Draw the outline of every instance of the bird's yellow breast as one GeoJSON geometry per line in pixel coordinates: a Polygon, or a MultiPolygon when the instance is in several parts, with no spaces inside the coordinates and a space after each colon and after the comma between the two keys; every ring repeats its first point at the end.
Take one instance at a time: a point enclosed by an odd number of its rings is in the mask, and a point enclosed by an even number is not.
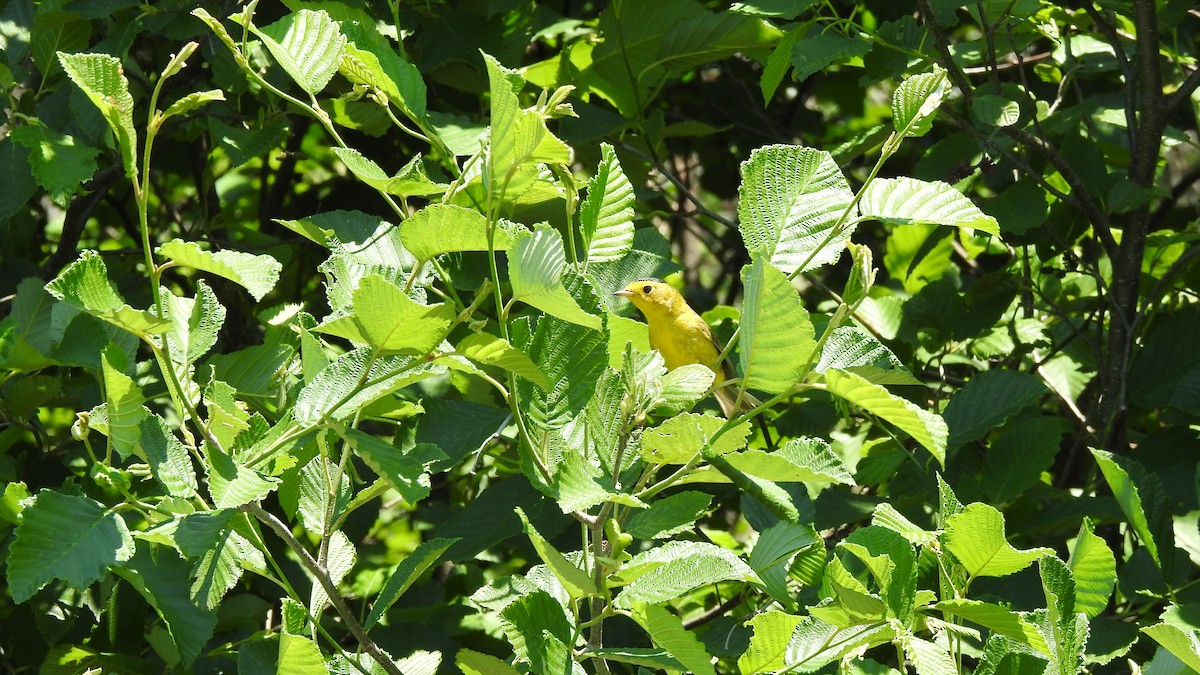
{"type": "Polygon", "coordinates": [[[645,317],[648,325],[650,346],[660,352],[668,370],[691,364],[702,364],[715,371],[715,385],[723,382],[726,376],[725,370],[716,367],[720,349],[714,340],[710,329],[704,319],[691,308],[678,290],[659,280],[643,279],[632,283],[616,294],[629,299],[645,317]]]}
{"type": "MultiPolygon", "coordinates": [[[[672,370],[684,365],[699,364],[714,368],[719,352],[711,336],[710,329],[701,317],[692,312],[691,316],[665,317],[648,316],[649,336],[651,346],[662,354],[667,369],[672,370]]],[[[715,369],[715,385],[725,380],[721,369],[715,369]]]]}

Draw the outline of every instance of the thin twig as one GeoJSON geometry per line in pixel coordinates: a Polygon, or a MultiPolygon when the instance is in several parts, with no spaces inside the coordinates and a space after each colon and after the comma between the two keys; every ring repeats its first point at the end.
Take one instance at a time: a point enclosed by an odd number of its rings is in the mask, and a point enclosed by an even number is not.
{"type": "Polygon", "coordinates": [[[404,675],[395,663],[367,634],[327,573],[296,538],[288,527],[272,514],[263,509],[258,503],[252,502],[240,508],[253,516],[277,534],[297,556],[301,563],[325,590],[331,603],[349,631],[355,638],[363,649],[390,675],[404,675]]]}

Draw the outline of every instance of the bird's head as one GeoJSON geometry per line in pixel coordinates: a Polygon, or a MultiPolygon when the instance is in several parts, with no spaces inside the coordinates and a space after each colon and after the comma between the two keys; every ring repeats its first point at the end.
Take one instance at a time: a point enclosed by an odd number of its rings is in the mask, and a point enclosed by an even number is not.
{"type": "Polygon", "coordinates": [[[623,289],[614,293],[614,295],[627,298],[644,314],[672,314],[687,305],[679,291],[662,280],[654,278],[641,278],[632,282],[623,289]]]}

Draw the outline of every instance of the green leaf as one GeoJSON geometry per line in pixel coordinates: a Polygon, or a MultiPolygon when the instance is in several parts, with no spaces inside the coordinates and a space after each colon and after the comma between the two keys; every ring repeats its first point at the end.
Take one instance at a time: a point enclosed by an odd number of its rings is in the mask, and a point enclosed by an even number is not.
{"type": "Polygon", "coordinates": [[[871,525],[884,527],[898,533],[914,546],[926,546],[937,540],[937,533],[927,531],[913,523],[899,512],[890,503],[882,502],[876,506],[871,525]]]}
{"type": "Polygon", "coordinates": [[[214,274],[234,282],[242,286],[259,302],[277,283],[282,265],[270,255],[256,255],[230,250],[212,252],[202,250],[198,243],[175,239],[164,244],[157,249],[158,253],[178,264],[214,274]]]}
{"type": "Polygon", "coordinates": [[[747,562],[763,582],[769,595],[787,607],[794,609],[795,601],[788,586],[789,572],[798,553],[803,550],[813,548],[823,543],[811,525],[786,522],[777,522],[762,532],[752,550],[747,562]]]}
{"type": "Polygon", "coordinates": [[[363,83],[381,90],[392,104],[396,104],[409,118],[419,123],[426,119],[427,93],[421,72],[388,40],[365,12],[351,13],[340,5],[338,17],[342,31],[349,40],[344,50],[340,71],[352,84],[363,83]]]}
{"type": "Polygon", "coordinates": [[[920,381],[911,375],[900,360],[886,346],[865,330],[856,326],[838,326],[826,339],[819,362],[813,367],[815,372],[822,373],[832,369],[842,370],[854,373],[875,384],[882,385],[920,385],[920,381]]]}
{"type": "Polygon", "coordinates": [[[929,284],[936,282],[953,273],[952,258],[954,254],[954,239],[952,230],[929,224],[900,224],[892,227],[887,239],[883,263],[891,277],[902,282],[905,293],[915,295],[929,284]]]}
{"type": "Polygon", "coordinates": [[[797,438],[789,440],[775,451],[752,449],[730,454],[726,458],[731,465],[749,474],[779,482],[824,482],[854,486],[854,480],[844,462],[824,440],[813,438],[797,438]]]}
{"type": "Polygon", "coordinates": [[[550,385],[546,377],[529,356],[513,347],[502,338],[486,333],[474,333],[459,342],[455,349],[457,353],[477,363],[499,367],[529,380],[544,390],[549,389],[550,385]]]}
{"type": "Polygon", "coordinates": [[[189,668],[211,637],[217,622],[217,612],[195,605],[190,598],[190,566],[172,548],[141,545],[127,565],[114,571],[132,585],[145,599],[165,623],[184,669],[189,668]]]}
{"type": "Polygon", "coordinates": [[[600,593],[590,575],[570,561],[539,534],[521,509],[517,507],[516,512],[522,523],[524,531],[529,538],[539,556],[571,596],[574,599],[596,596],[600,593]]]}
{"type": "Polygon", "coordinates": [[[171,321],[171,329],[166,335],[170,347],[172,360],[178,364],[194,363],[216,344],[217,338],[226,316],[226,309],[218,301],[215,294],[202,279],[196,282],[196,295],[195,299],[175,295],[164,289],[162,293],[167,318],[171,321]]]}
{"type": "Polygon", "coordinates": [[[196,496],[197,482],[195,471],[186,448],[171,432],[159,416],[152,414],[140,422],[140,438],[141,446],[153,475],[166,489],[168,494],[186,499],[196,496]]]}
{"type": "MultiPolygon", "coordinates": [[[[91,22],[85,19],[77,12],[53,9],[64,5],[47,5],[38,7],[35,14],[29,49],[44,81],[50,80],[57,72],[58,61],[55,54],[60,51],[68,53],[87,49],[92,35],[91,22]]],[[[13,58],[13,48],[9,47],[9,58],[13,58]]],[[[15,58],[8,63],[15,64],[15,58]]]]}
{"type": "Polygon", "coordinates": [[[445,338],[458,313],[455,307],[448,303],[423,305],[416,302],[400,288],[380,275],[372,274],[361,279],[352,296],[353,314],[329,317],[314,330],[368,345],[379,353],[402,354],[425,354],[437,347],[445,338]]]}
{"type": "Polygon", "coordinates": [[[1021,550],[1013,548],[1006,540],[1003,515],[993,507],[980,503],[973,503],[966,506],[962,511],[947,518],[945,531],[942,537],[944,547],[956,557],[971,578],[981,576],[996,577],[1005,576],[1020,571],[1039,558],[1045,555],[1053,555],[1053,550],[1045,547],[1021,550]]]}
{"type": "Polygon", "coordinates": [[[842,294],[842,302],[852,309],[857,307],[867,298],[868,294],[874,283],[877,271],[874,266],[871,249],[863,245],[848,242],[847,247],[852,257],[851,269],[842,294]]]}
{"type": "Polygon", "coordinates": [[[977,374],[951,398],[944,411],[943,415],[952,432],[951,440],[947,447],[956,448],[963,444],[983,437],[991,430],[1039,399],[1047,393],[1045,386],[1037,376],[1025,372],[998,368],[977,374]]]}
{"type": "Polygon", "coordinates": [[[969,228],[999,237],[999,225],[995,218],[984,213],[965,196],[949,184],[939,181],[928,182],[912,178],[876,178],[864,188],[859,206],[863,216],[889,224],[900,225],[923,224],[969,228]]]}
{"type": "Polygon", "coordinates": [[[787,647],[786,660],[788,664],[799,664],[804,672],[812,672],[838,659],[846,653],[867,647],[888,642],[896,637],[894,629],[889,626],[858,626],[842,629],[810,616],[803,618],[797,626],[787,647]]]}
{"type": "Polygon", "coordinates": [[[759,501],[776,517],[786,522],[795,523],[799,521],[800,514],[789,493],[772,480],[748,474],[742,471],[734,465],[723,455],[714,452],[710,450],[701,452],[705,460],[727,478],[742,491],[759,501]]]}
{"type": "Polygon", "coordinates": [[[751,617],[745,625],[753,631],[747,649],[739,656],[737,664],[740,673],[766,673],[781,670],[788,665],[789,644],[796,629],[805,618],[778,611],[769,610],[751,617]]]}
{"type": "MultiPolygon", "coordinates": [[[[354,546],[342,530],[335,530],[328,538],[328,544],[325,562],[326,570],[331,580],[335,586],[340,583],[353,568],[357,560],[357,552],[354,546]]],[[[312,615],[319,616],[323,611],[329,602],[329,597],[322,585],[314,584],[310,597],[309,610],[312,615]]]]}
{"type": "Polygon", "coordinates": [[[107,434],[114,448],[122,459],[127,459],[139,449],[141,438],[140,424],[150,413],[144,406],[146,400],[141,388],[136,385],[133,380],[113,365],[111,359],[116,359],[119,365],[124,365],[124,355],[115,346],[111,346],[102,354],[102,367],[107,419],[107,434]]]}
{"type": "Polygon", "coordinates": [[[695,68],[742,51],[749,53],[756,51],[765,54],[765,48],[779,39],[782,34],[770,23],[757,18],[726,12],[700,13],[666,29],[663,35],[657,67],[672,71],[695,68]]]}
{"type": "Polygon", "coordinates": [[[1071,548],[1068,564],[1075,578],[1076,586],[1076,610],[1082,612],[1090,619],[1098,617],[1105,609],[1117,579],[1115,556],[1104,540],[1093,533],[1090,520],[1085,519],[1071,548]]]}
{"type": "Polygon", "coordinates": [[[851,220],[856,214],[851,208],[853,195],[845,178],[829,153],[799,146],[772,145],[755,149],[741,166],[742,182],[739,191],[738,213],[740,230],[747,249],[754,256],[763,256],[787,275],[816,268],[837,261],[854,228],[844,223],[835,230],[834,226],[844,215],[851,220]]]}
{"type": "Polygon", "coordinates": [[[746,2],[734,2],[730,8],[731,12],[760,16],[777,17],[790,20],[794,19],[810,7],[816,4],[816,0],[751,0],[746,2]]]}
{"type": "Polygon", "coordinates": [[[625,530],[634,537],[641,539],[662,539],[689,529],[695,521],[705,514],[713,498],[710,494],[694,491],[683,491],[664,497],[653,502],[648,509],[634,512],[625,526],[625,530]]]}
{"type": "Polygon", "coordinates": [[[267,569],[264,555],[245,538],[227,526],[233,511],[190,514],[184,517],[175,531],[174,538],[181,552],[187,557],[196,559],[192,573],[194,580],[190,589],[190,596],[194,604],[201,608],[216,609],[224,596],[240,579],[246,566],[261,570],[267,569]]]}
{"type": "Polygon", "coordinates": [[[588,654],[602,657],[608,661],[630,664],[636,666],[669,672],[683,672],[685,667],[666,650],[661,648],[647,647],[617,647],[613,648],[607,648],[589,649],[588,654]]]}
{"type": "Polygon", "coordinates": [[[314,380],[303,388],[297,396],[294,410],[296,422],[303,425],[315,426],[327,419],[343,419],[357,413],[365,405],[388,395],[414,382],[445,372],[445,367],[407,356],[388,356],[373,358],[371,348],[359,348],[343,354],[321,371],[314,380]],[[367,385],[358,386],[359,379],[367,385]]]}
{"type": "Polygon", "coordinates": [[[314,11],[303,9],[260,29],[251,24],[247,27],[262,39],[263,43],[280,65],[304,91],[314,96],[323,90],[338,69],[346,39],[339,27],[324,10],[314,11]]]}
{"type": "Polygon", "coordinates": [[[371,611],[364,623],[364,630],[371,630],[388,610],[417,580],[422,574],[436,563],[447,549],[459,540],[455,539],[434,538],[423,542],[394,567],[388,575],[386,583],[373,604],[371,611]]]}
{"type": "Polygon", "coordinates": [[[1007,637],[1031,648],[1047,656],[1052,656],[1052,650],[1035,625],[1016,612],[998,605],[964,598],[944,600],[936,604],[934,608],[947,614],[963,618],[983,626],[996,633],[1007,637]]]}
{"type": "Polygon", "coordinates": [[[288,633],[279,633],[279,648],[276,672],[280,675],[311,675],[328,672],[324,658],[318,646],[309,638],[288,633]]]}
{"type": "Polygon", "coordinates": [[[33,175],[57,205],[67,207],[69,201],[79,190],[81,185],[95,175],[97,169],[96,158],[100,150],[82,143],[70,135],[62,134],[42,125],[26,124],[13,128],[9,136],[29,150],[28,161],[33,175]]]}
{"type": "MultiPolygon", "coordinates": [[[[792,65],[792,47],[801,36],[801,30],[794,28],[784,34],[771,53],[763,69],[760,81],[760,89],[763,96],[764,105],[769,104],[792,65]]],[[[736,10],[736,4],[730,11],[736,10]]]]}
{"type": "Polygon", "coordinates": [[[587,196],[579,206],[581,232],[586,249],[586,260],[590,263],[612,262],[620,259],[632,250],[634,242],[633,210],[634,196],[633,186],[625,175],[612,146],[606,143],[601,143],[602,158],[595,174],[589,183],[587,196]]]}
{"type": "Polygon", "coordinates": [[[248,72],[253,68],[235,43],[222,23],[202,8],[193,9],[191,13],[207,25],[230,52],[238,67],[248,72]]]}
{"type": "Polygon", "coordinates": [[[991,503],[1003,503],[1016,498],[1040,481],[1042,473],[1051,467],[1060,448],[1063,426],[1059,419],[1044,417],[1035,417],[1010,424],[991,444],[984,458],[984,473],[988,478],[985,487],[991,498],[991,503]]]}
{"type": "Polygon", "coordinates": [[[92,53],[66,54],[58,51],[58,59],[71,80],[84,91],[88,98],[99,110],[113,132],[123,161],[126,175],[132,178],[138,176],[137,155],[137,134],[132,117],[134,102],[119,59],[108,54],[92,53]]]}
{"type": "Polygon", "coordinates": [[[581,76],[581,83],[613,104],[621,115],[631,119],[639,115],[649,100],[652,90],[663,78],[663,69],[657,66],[661,44],[668,29],[708,13],[697,4],[680,0],[668,0],[654,3],[624,2],[611,4],[599,15],[598,32],[606,38],[591,51],[590,65],[581,76]]]}
{"type": "MultiPolygon", "coordinates": [[[[374,162],[352,148],[335,147],[332,150],[354,175],[369,186],[388,194],[405,198],[410,197],[431,197],[443,195],[449,186],[433,182],[426,174],[421,155],[417,154],[393,176],[388,176],[385,171],[374,162]]],[[[407,236],[403,238],[411,249],[412,245],[407,236]]],[[[444,209],[446,205],[436,205],[444,209]]],[[[481,218],[477,212],[472,212],[481,218]]]]}
{"type": "MultiPolygon", "coordinates": [[[[461,251],[488,251],[487,235],[488,221],[478,211],[448,204],[433,204],[422,209],[400,224],[400,234],[408,251],[419,260],[428,260],[443,253],[461,251]]],[[[494,246],[497,251],[507,249],[517,228],[500,221],[494,229],[494,246]]]]}
{"type": "Polygon", "coordinates": [[[957,675],[958,669],[953,659],[947,649],[935,643],[912,636],[904,636],[901,641],[908,659],[912,662],[918,675],[957,675]]]}
{"type": "Polygon", "coordinates": [[[547,653],[553,646],[546,644],[552,640],[561,643],[572,638],[572,626],[562,605],[545,591],[538,590],[511,603],[501,611],[504,631],[517,657],[531,663],[534,672],[547,672],[564,673],[564,670],[550,670],[544,667],[547,661],[547,653]]]}
{"type": "MultiPolygon", "coordinates": [[[[18,284],[9,315],[0,326],[0,365],[13,370],[37,370],[55,364],[48,356],[55,352],[55,342],[64,339],[65,327],[56,330],[53,319],[54,307],[57,303],[52,295],[46,291],[44,282],[35,278],[26,278],[18,284]],[[5,333],[5,324],[12,324],[12,331],[5,333]]],[[[97,349],[96,356],[103,350],[97,349]]]]}
{"type": "Polygon", "coordinates": [[[803,376],[803,369],[815,347],[813,327],[801,300],[784,274],[761,258],[756,258],[750,267],[743,269],[742,279],[745,287],[741,324],[742,336],[739,348],[739,357],[745,388],[759,389],[774,394],[790,390],[803,376]]]}
{"type": "Polygon", "coordinates": [[[669,371],[657,381],[662,386],[653,410],[664,415],[676,414],[690,409],[706,395],[715,378],[715,372],[706,365],[700,364],[688,364],[669,371]]]}
{"type": "Polygon", "coordinates": [[[983,94],[975,97],[971,102],[972,112],[979,121],[989,126],[1006,127],[1016,124],[1020,117],[1021,110],[1019,104],[1004,97],[992,94],[983,94]]]}
{"type": "Polygon", "coordinates": [[[214,448],[208,448],[209,461],[208,470],[209,491],[215,508],[231,508],[260,500],[276,488],[280,481],[276,478],[266,476],[259,472],[239,464],[227,455],[214,448]]]}
{"type": "Polygon", "coordinates": [[[284,344],[260,344],[237,351],[214,355],[206,362],[213,367],[214,377],[226,383],[236,390],[241,397],[267,399],[279,395],[279,383],[280,375],[291,362],[295,355],[295,351],[291,346],[284,344]]]}
{"type": "Polygon", "coordinates": [[[467,649],[460,649],[455,655],[455,664],[464,675],[521,675],[519,671],[496,657],[467,649]]]}
{"type": "Polygon", "coordinates": [[[1072,574],[1066,563],[1051,555],[1039,559],[1040,574],[1047,607],[1041,627],[1041,633],[1047,637],[1052,650],[1051,664],[1057,672],[1070,673],[1078,672],[1083,665],[1084,650],[1088,639],[1089,628],[1087,618],[1075,609],[1076,584],[1072,574]]]}
{"type": "MultiPolygon", "coordinates": [[[[693,413],[682,413],[666,420],[656,427],[647,430],[642,434],[639,452],[646,461],[658,464],[685,464],[697,455],[704,446],[726,422],[723,418],[693,413]]],[[[727,431],[711,445],[711,453],[718,454],[733,452],[744,446],[750,431],[750,423],[744,422],[727,431]]]]}
{"type": "Polygon", "coordinates": [[[1178,626],[1167,623],[1162,623],[1142,628],[1141,631],[1149,636],[1193,671],[1200,671],[1200,635],[1194,630],[1185,631],[1178,626]]]}
{"type": "Polygon", "coordinates": [[[897,133],[902,137],[911,137],[922,136],[932,128],[932,119],[944,98],[949,92],[949,84],[946,71],[936,67],[933,72],[915,75],[905,80],[894,92],[892,104],[893,123],[897,133]]]}
{"type": "Polygon", "coordinates": [[[165,333],[170,327],[169,321],[158,317],[150,312],[133,309],[126,303],[107,276],[107,268],[98,252],[86,249],[76,261],[62,270],[57,277],[46,285],[46,290],[55,297],[89,314],[130,332],[143,339],[152,334],[165,333]]]}
{"type": "Polygon", "coordinates": [[[526,83],[518,71],[507,69],[493,57],[484,53],[491,93],[491,136],[488,151],[488,170],[492,175],[491,185],[502,186],[508,184],[515,172],[524,165],[540,163],[569,164],[572,159],[572,149],[548,131],[545,114],[535,109],[521,109],[517,95],[526,83]]]}
{"type": "Polygon", "coordinates": [[[648,633],[655,644],[663,648],[684,666],[687,672],[703,675],[716,673],[711,663],[712,657],[708,654],[700,640],[691,632],[685,628],[681,619],[663,607],[654,605],[639,605],[633,609],[633,617],[648,633]]]}
{"type": "Polygon", "coordinates": [[[222,448],[234,449],[236,437],[249,428],[249,413],[245,408],[245,404],[237,399],[235,390],[227,384],[217,379],[212,379],[203,392],[203,401],[208,414],[207,426],[211,434],[219,443],[222,448]]]}
{"type": "Polygon", "coordinates": [[[30,495],[24,482],[9,482],[0,496],[0,519],[11,525],[16,525],[20,523],[21,515],[30,501],[30,495]]]}
{"type": "Polygon", "coordinates": [[[1147,471],[1137,461],[1092,447],[1092,453],[1129,524],[1156,563],[1161,568],[1168,568],[1173,554],[1174,544],[1169,508],[1165,491],[1158,476],[1147,471]]]}
{"type": "Polygon", "coordinates": [[[104,577],[107,567],[130,560],[134,553],[134,543],[123,519],[105,509],[103,505],[87,497],[62,494],[43,488],[23,510],[8,555],[8,589],[15,603],[24,603],[53,579],[61,579],[73,588],[82,590],[104,577]]]}
{"type": "Polygon", "coordinates": [[[655,604],[678,598],[699,587],[729,580],[758,581],[752,569],[734,553],[711,544],[699,542],[671,541],[658,548],[651,549],[637,555],[623,566],[617,576],[619,580],[629,582],[614,601],[616,607],[629,610],[641,602],[655,604]]]}
{"type": "Polygon", "coordinates": [[[543,391],[530,382],[518,380],[517,385],[520,398],[529,404],[528,418],[535,426],[545,429],[558,429],[583,412],[595,393],[597,383],[607,364],[606,341],[602,333],[553,317],[544,316],[538,319],[532,335],[524,337],[513,335],[514,344],[533,359],[552,386],[548,391],[543,391]]]}
{"type": "Polygon", "coordinates": [[[170,118],[179,115],[184,115],[194,111],[212,102],[225,100],[224,93],[221,89],[210,90],[190,93],[182,97],[173,103],[163,112],[158,120],[160,124],[170,118]]]}
{"type": "Polygon", "coordinates": [[[930,452],[944,466],[948,434],[946,422],[941,417],[889,392],[884,388],[850,372],[829,369],[825,375],[827,389],[832,393],[876,416],[889,422],[907,433],[930,452]]]}
{"type": "Polygon", "coordinates": [[[385,480],[409,503],[415,504],[429,496],[430,484],[425,458],[417,450],[433,447],[427,444],[419,444],[407,452],[374,436],[351,428],[346,433],[353,442],[355,451],[379,476],[385,480]]]}
{"type": "Polygon", "coordinates": [[[0,141],[0,223],[6,223],[11,217],[24,209],[37,188],[30,164],[30,152],[21,144],[6,138],[0,141]]]}
{"type": "Polygon", "coordinates": [[[562,281],[563,271],[566,266],[565,250],[561,236],[558,231],[543,224],[538,226],[533,234],[522,232],[515,235],[508,254],[513,299],[524,302],[563,320],[599,331],[602,325],[599,317],[586,312],[564,287],[562,281]]]}
{"type": "MultiPolygon", "coordinates": [[[[284,118],[277,118],[271,121],[264,121],[255,126],[248,128],[241,126],[233,126],[226,124],[215,117],[208,117],[206,121],[211,135],[216,143],[223,149],[232,164],[231,169],[238,169],[254,158],[262,156],[281,145],[285,138],[288,128],[284,118]]],[[[320,243],[324,243],[323,237],[320,243]]]]}
{"type": "Polygon", "coordinates": [[[797,40],[791,50],[791,62],[794,69],[793,78],[798,82],[802,82],[818,72],[822,71],[836,62],[863,56],[870,51],[872,44],[869,40],[859,37],[851,37],[841,36],[831,31],[803,37],[797,40]]]}

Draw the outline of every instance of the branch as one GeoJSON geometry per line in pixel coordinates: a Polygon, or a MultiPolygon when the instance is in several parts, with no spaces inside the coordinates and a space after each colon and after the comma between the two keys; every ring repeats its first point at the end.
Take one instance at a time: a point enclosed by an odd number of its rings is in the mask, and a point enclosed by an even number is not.
{"type": "Polygon", "coordinates": [[[646,153],[628,143],[622,142],[621,147],[641,157],[652,164],[657,171],[680,190],[682,195],[695,207],[698,212],[713,220],[722,224],[731,229],[736,229],[737,225],[732,221],[706,207],[699,198],[695,196],[685,184],[653,158],[646,153]]]}
{"type": "Polygon", "coordinates": [[[83,187],[90,193],[73,197],[65,215],[62,230],[56,250],[42,266],[39,276],[44,279],[51,279],[76,258],[78,244],[87,223],[95,209],[108,195],[109,190],[117,179],[123,175],[123,169],[119,163],[111,165],[95,174],[83,187]]]}
{"type": "Polygon", "coordinates": [[[277,534],[297,556],[302,564],[313,576],[326,592],[332,604],[348,630],[355,638],[363,649],[390,675],[404,675],[392,659],[367,635],[326,571],[312,556],[295,537],[287,526],[272,514],[263,509],[258,503],[253,502],[239,507],[254,517],[277,534]]]}
{"type": "Polygon", "coordinates": [[[1135,76],[1133,69],[1121,45],[1119,36],[1113,25],[1107,21],[1090,1],[1083,4],[1084,8],[1095,24],[1105,36],[1114,50],[1115,56],[1123,76],[1125,85],[1125,111],[1128,140],[1131,150],[1136,142],[1134,134],[1137,126],[1135,92],[1132,86],[1135,76]]]}
{"type": "Polygon", "coordinates": [[[1167,97],[1163,107],[1163,115],[1166,116],[1170,114],[1172,110],[1184,101],[1189,99],[1191,95],[1200,85],[1200,67],[1191,72],[1178,89],[1167,97]]]}
{"type": "MultiPolygon", "coordinates": [[[[1117,255],[1118,247],[1108,224],[1108,220],[1087,193],[1080,178],[1052,145],[1045,140],[1023,130],[1010,127],[1001,127],[1000,131],[1029,148],[1035,149],[1046,158],[1065,179],[1072,191],[1069,197],[1060,191],[1051,192],[1084,214],[1092,223],[1107,253],[1111,256],[1117,255]]],[[[918,0],[919,9],[925,23],[933,35],[943,65],[969,105],[973,96],[973,89],[966,75],[952,56],[948,37],[935,20],[930,0],[918,0]]],[[[957,118],[961,126],[988,145],[992,145],[991,140],[963,118],[957,118]]],[[[1027,171],[1032,177],[1039,175],[1031,171],[1027,171]]],[[[1004,152],[1015,162],[1014,156],[1004,152]]],[[[1045,187],[1044,181],[1039,181],[1045,187]]]]}
{"type": "Polygon", "coordinates": [[[1150,217],[1149,224],[1149,230],[1153,231],[1157,229],[1162,220],[1184,195],[1188,193],[1195,184],[1200,181],[1200,166],[1196,166],[1179,180],[1170,190],[1170,196],[1161,201],[1150,217]]]}

